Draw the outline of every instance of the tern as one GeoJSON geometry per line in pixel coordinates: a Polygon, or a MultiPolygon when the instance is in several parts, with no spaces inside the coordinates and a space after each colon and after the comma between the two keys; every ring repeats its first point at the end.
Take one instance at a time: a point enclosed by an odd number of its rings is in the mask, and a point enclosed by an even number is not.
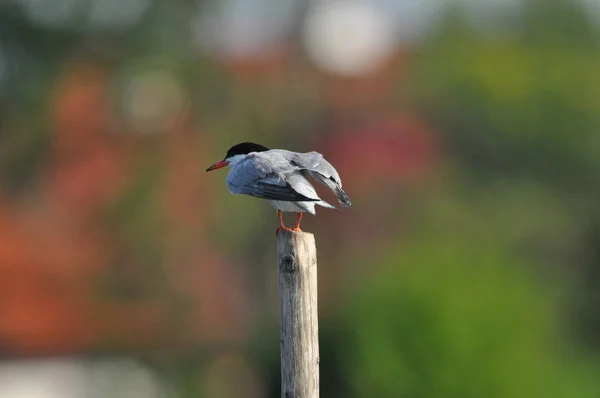
{"type": "Polygon", "coordinates": [[[342,182],[336,169],[318,152],[300,153],[282,149],[269,149],[259,144],[249,142],[245,142],[232,146],[227,152],[225,158],[209,167],[206,172],[229,166],[230,170],[225,181],[231,194],[244,194],[267,200],[278,212],[280,226],[276,231],[277,235],[281,230],[296,231],[301,231],[300,226],[304,211],[314,215],[316,205],[328,208],[337,208],[319,197],[315,189],[306,177],[308,176],[331,189],[342,207],[350,207],[351,203],[349,198],[342,188],[342,182]],[[282,212],[297,212],[297,225],[293,228],[288,228],[284,225],[282,212]]]}

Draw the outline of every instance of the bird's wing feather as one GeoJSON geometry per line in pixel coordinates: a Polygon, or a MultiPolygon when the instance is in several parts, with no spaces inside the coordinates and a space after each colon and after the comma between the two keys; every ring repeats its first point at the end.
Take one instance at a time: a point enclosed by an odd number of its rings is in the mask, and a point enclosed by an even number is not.
{"type": "Polygon", "coordinates": [[[319,173],[326,178],[332,178],[340,186],[342,185],[340,177],[336,170],[320,153],[313,151],[314,152],[302,153],[294,153],[291,162],[299,168],[302,169],[319,173]]]}
{"type": "Polygon", "coordinates": [[[245,159],[233,166],[230,171],[227,178],[227,184],[231,193],[236,194],[245,194],[269,200],[290,201],[320,201],[315,191],[296,189],[294,178],[289,182],[284,178],[286,174],[294,170],[289,168],[289,163],[284,157],[277,154],[272,154],[267,157],[261,155],[267,152],[260,152],[255,154],[251,154],[245,159]],[[314,196],[310,194],[314,191],[314,196]]]}
{"type": "Polygon", "coordinates": [[[309,152],[307,153],[294,153],[291,162],[302,170],[307,170],[310,176],[322,184],[330,188],[334,193],[339,202],[343,207],[347,207],[351,206],[351,202],[348,196],[342,188],[342,182],[336,169],[318,152],[309,152]]]}
{"type": "Polygon", "coordinates": [[[287,184],[283,186],[259,182],[257,182],[253,188],[247,192],[249,194],[256,197],[272,200],[285,201],[318,201],[321,199],[313,199],[299,193],[293,189],[291,185],[287,184]]]}

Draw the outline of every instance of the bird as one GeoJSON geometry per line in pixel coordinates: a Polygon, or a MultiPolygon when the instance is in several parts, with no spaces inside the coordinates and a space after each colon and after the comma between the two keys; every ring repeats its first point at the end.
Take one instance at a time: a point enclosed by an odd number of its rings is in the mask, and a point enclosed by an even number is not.
{"type": "Polygon", "coordinates": [[[342,207],[351,207],[351,201],[342,188],[342,182],[336,169],[324,158],[322,154],[314,151],[305,153],[300,153],[282,149],[270,149],[262,145],[251,142],[242,142],[229,148],[223,160],[216,163],[207,168],[206,172],[229,166],[230,170],[226,179],[227,186],[231,194],[243,194],[267,200],[271,206],[277,210],[279,221],[279,227],[276,231],[277,236],[281,230],[300,232],[300,226],[304,211],[315,215],[315,205],[335,209],[337,208],[321,199],[307,177],[311,178],[331,189],[342,207]],[[283,218],[283,212],[297,212],[297,222],[294,228],[289,228],[284,225],[283,218]]]}

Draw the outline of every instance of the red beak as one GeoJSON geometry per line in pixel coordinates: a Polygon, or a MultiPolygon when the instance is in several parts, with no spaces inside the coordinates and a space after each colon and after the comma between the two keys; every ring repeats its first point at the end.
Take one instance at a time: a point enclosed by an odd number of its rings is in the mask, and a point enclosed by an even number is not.
{"type": "Polygon", "coordinates": [[[211,171],[225,167],[230,163],[226,160],[222,160],[214,164],[208,168],[207,167],[206,172],[211,171]]]}

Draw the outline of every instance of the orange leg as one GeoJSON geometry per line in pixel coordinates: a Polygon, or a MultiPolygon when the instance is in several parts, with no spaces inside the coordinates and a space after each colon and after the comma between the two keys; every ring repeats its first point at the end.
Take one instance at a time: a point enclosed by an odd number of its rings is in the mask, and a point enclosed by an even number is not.
{"type": "Polygon", "coordinates": [[[292,231],[301,232],[300,225],[301,221],[303,217],[303,213],[302,212],[298,212],[300,213],[297,213],[297,222],[296,226],[292,229],[292,231]]]}
{"type": "Polygon", "coordinates": [[[278,217],[280,222],[280,226],[276,231],[276,236],[278,236],[279,232],[283,230],[285,230],[292,231],[293,229],[285,227],[283,220],[283,215],[282,211],[278,210],[278,217]]]}

